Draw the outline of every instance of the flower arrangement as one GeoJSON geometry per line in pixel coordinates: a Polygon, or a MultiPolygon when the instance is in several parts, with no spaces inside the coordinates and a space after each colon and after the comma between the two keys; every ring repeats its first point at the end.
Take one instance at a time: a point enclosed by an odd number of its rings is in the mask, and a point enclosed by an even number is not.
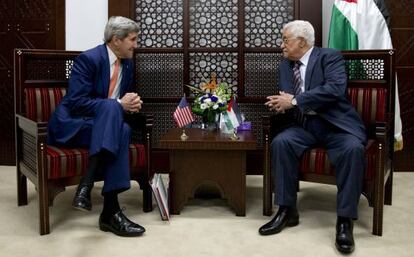
{"type": "Polygon", "coordinates": [[[212,73],[210,82],[204,82],[200,83],[199,89],[190,87],[194,92],[196,97],[192,105],[192,109],[193,113],[197,115],[202,116],[204,123],[215,123],[216,115],[227,110],[227,106],[232,96],[232,92],[227,83],[225,82],[221,82],[217,84],[216,74],[212,73]]]}

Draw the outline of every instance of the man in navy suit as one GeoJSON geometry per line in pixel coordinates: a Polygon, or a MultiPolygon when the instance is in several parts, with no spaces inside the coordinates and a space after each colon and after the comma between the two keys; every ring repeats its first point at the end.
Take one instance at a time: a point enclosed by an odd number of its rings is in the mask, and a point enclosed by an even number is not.
{"type": "Polygon", "coordinates": [[[118,16],[110,18],[105,28],[104,35],[105,43],[82,53],[75,61],[70,76],[68,92],[56,109],[49,122],[48,133],[48,143],[54,145],[81,147],[89,147],[89,166],[86,174],[81,180],[76,192],[72,205],[77,209],[90,211],[92,207],[90,193],[98,171],[102,171],[104,182],[102,193],[104,200],[103,208],[99,221],[100,230],[109,231],[121,236],[138,236],[146,231],[143,227],[131,221],[122,213],[118,201],[118,194],[130,188],[129,158],[128,153],[131,129],[124,119],[125,113],[137,113],[141,108],[142,101],[135,92],[133,83],[134,67],[132,60],[134,51],[137,47],[138,26],[135,22],[127,18],[118,16]]]}
{"type": "Polygon", "coordinates": [[[259,229],[260,235],[266,235],[278,233],[286,226],[296,226],[299,222],[299,215],[296,207],[297,195],[297,187],[299,163],[304,151],[311,147],[322,146],[326,148],[330,162],[335,166],[338,192],[337,199],[336,248],[343,253],[349,253],[354,250],[353,227],[353,220],[357,218],[357,208],[362,188],[364,169],[364,146],[366,142],[366,135],[364,126],[359,116],[347,98],[347,78],[343,56],[337,50],[314,47],[314,30],[310,22],[297,20],[285,25],[283,31],[283,42],[281,46],[285,58],[279,66],[279,94],[267,97],[266,105],[273,111],[279,114],[286,113],[295,114],[295,122],[278,134],[273,140],[271,145],[272,157],[272,171],[274,175],[275,197],[275,204],[279,205],[279,209],[274,218],[259,229]]]}

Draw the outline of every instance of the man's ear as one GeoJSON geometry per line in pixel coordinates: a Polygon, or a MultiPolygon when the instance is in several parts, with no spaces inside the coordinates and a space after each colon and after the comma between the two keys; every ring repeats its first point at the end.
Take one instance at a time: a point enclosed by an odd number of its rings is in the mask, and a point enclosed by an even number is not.
{"type": "Polygon", "coordinates": [[[114,35],[113,34],[111,41],[114,45],[118,45],[120,40],[119,39],[119,38],[114,35]]]}

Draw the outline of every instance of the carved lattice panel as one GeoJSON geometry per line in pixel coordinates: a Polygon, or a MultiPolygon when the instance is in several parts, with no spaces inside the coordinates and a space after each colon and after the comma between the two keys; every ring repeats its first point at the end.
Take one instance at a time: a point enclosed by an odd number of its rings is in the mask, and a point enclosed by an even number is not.
{"type": "Polygon", "coordinates": [[[137,79],[136,79],[140,95],[143,97],[181,97],[183,94],[183,54],[179,53],[139,53],[136,57],[136,67],[135,65],[137,79]]]}
{"type": "Polygon", "coordinates": [[[183,47],[183,4],[182,0],[136,0],[136,20],[140,29],[138,43],[138,47],[150,48],[183,47]]]}
{"type": "Polygon", "coordinates": [[[0,2],[0,20],[7,21],[8,21],[14,17],[14,4],[15,4],[13,0],[3,0],[1,1],[0,2]]]}
{"type": "Polygon", "coordinates": [[[241,113],[244,114],[245,118],[246,121],[250,121],[252,125],[252,132],[256,135],[257,139],[258,146],[261,147],[263,146],[262,120],[262,115],[270,115],[272,114],[264,104],[265,103],[238,103],[238,106],[241,113]]]}
{"type": "Polygon", "coordinates": [[[277,73],[279,65],[283,58],[282,53],[247,53],[245,56],[245,96],[254,97],[263,97],[275,94],[277,87],[278,83],[277,78],[277,73]]]}
{"type": "Polygon", "coordinates": [[[71,59],[28,59],[27,70],[26,78],[30,80],[68,80],[72,69],[73,64],[73,60],[71,59]]]}
{"type": "MultiPolygon", "coordinates": [[[[14,99],[13,94],[14,90],[13,83],[13,79],[3,79],[5,80],[0,80],[0,94],[1,96],[0,101],[0,105],[2,112],[2,118],[8,121],[14,121],[14,99]],[[10,111],[5,111],[7,110],[12,110],[10,111]]],[[[1,126],[0,128],[0,132],[2,136],[3,137],[12,139],[14,142],[14,125],[12,122],[11,124],[7,124],[7,126],[1,126]]]]}
{"type": "Polygon", "coordinates": [[[237,61],[238,53],[190,53],[190,85],[196,86],[198,87],[200,83],[206,80],[209,80],[212,72],[217,73],[217,82],[227,82],[232,89],[234,93],[237,93],[238,77],[237,68],[237,61]]]}
{"type": "Polygon", "coordinates": [[[51,8],[55,5],[55,1],[51,0],[39,0],[35,1],[29,0],[16,0],[15,11],[16,11],[15,15],[20,18],[25,19],[49,19],[53,17],[54,17],[54,11],[53,13],[54,8],[51,8]]]}
{"type": "Polygon", "coordinates": [[[380,80],[384,79],[385,73],[384,66],[385,68],[384,60],[380,59],[361,59],[357,60],[353,59],[354,60],[346,60],[346,70],[348,75],[348,79],[357,80],[380,80]]]}
{"type": "Polygon", "coordinates": [[[238,47],[237,41],[238,31],[237,27],[238,21],[237,13],[238,14],[237,0],[190,0],[190,35],[189,46],[193,48],[196,47],[238,47]]]}
{"type": "Polygon", "coordinates": [[[245,0],[245,47],[277,47],[281,45],[282,41],[282,28],[284,24],[294,19],[294,0],[245,0]]]}
{"type": "Polygon", "coordinates": [[[154,119],[152,143],[156,147],[161,136],[167,133],[171,128],[176,127],[173,117],[173,113],[178,105],[178,101],[177,103],[144,103],[142,107],[141,112],[150,114],[154,115],[154,119]]]}

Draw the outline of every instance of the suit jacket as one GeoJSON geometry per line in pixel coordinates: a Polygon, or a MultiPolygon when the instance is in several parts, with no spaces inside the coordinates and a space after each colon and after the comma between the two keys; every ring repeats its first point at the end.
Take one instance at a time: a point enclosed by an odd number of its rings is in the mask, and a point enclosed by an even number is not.
{"type": "MultiPolygon", "coordinates": [[[[110,78],[110,70],[108,52],[105,44],[102,44],[79,55],[75,61],[70,75],[69,86],[67,93],[58,106],[49,121],[48,128],[48,144],[65,144],[76,135],[81,128],[94,117],[101,103],[109,100],[116,101],[116,99],[108,99],[109,84],[110,78]]],[[[121,59],[122,69],[122,78],[120,86],[120,96],[122,97],[125,93],[134,91],[133,84],[133,62],[129,59],[121,59]]]]}
{"type": "MultiPolygon", "coordinates": [[[[311,53],[306,70],[305,81],[305,91],[296,96],[298,108],[305,114],[311,111],[315,111],[319,116],[335,126],[359,138],[362,142],[366,142],[366,134],[364,125],[359,115],[356,111],[347,97],[347,77],[345,69],[345,63],[340,52],[332,49],[314,47],[311,53]]],[[[283,60],[279,67],[279,90],[292,94],[294,94],[293,87],[293,62],[289,60],[283,60]]]]}

